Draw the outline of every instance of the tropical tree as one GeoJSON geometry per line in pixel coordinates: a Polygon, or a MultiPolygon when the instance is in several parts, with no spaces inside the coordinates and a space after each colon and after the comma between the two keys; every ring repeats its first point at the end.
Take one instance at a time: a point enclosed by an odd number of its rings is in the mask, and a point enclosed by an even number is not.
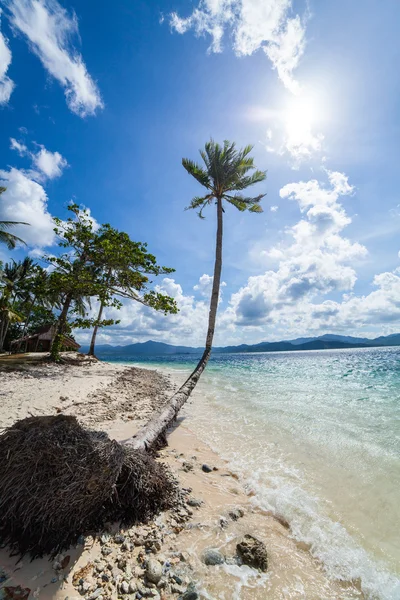
{"type": "Polygon", "coordinates": [[[99,327],[110,324],[110,320],[102,320],[104,307],[109,306],[119,308],[123,305],[117,298],[122,298],[135,301],[161,312],[175,314],[178,310],[175,300],[169,296],[147,288],[152,282],[148,277],[172,273],[174,269],[158,265],[155,256],[147,252],[147,244],[132,241],[127,233],[119,231],[105,223],[100,229],[95,243],[94,262],[99,270],[99,309],[97,318],[95,322],[88,355],[94,355],[96,338],[99,327]]]}
{"type": "MultiPolygon", "coordinates": [[[[28,223],[12,221],[8,221],[0,220],[0,243],[5,243],[10,250],[15,248],[17,243],[25,244],[25,242],[20,238],[13,234],[8,231],[9,229],[18,225],[28,225],[28,223]]],[[[0,195],[6,191],[5,187],[0,186],[0,195]]]]}
{"type": "Polygon", "coordinates": [[[87,211],[74,204],[68,207],[74,216],[65,221],[55,218],[55,231],[58,236],[59,246],[67,251],[57,256],[47,257],[53,268],[50,278],[50,289],[62,296],[56,335],[52,344],[51,355],[53,360],[59,361],[63,337],[73,327],[86,329],[94,326],[89,354],[94,354],[95,342],[98,328],[115,324],[119,321],[112,319],[101,319],[105,305],[120,309],[122,305],[118,297],[130,299],[165,312],[177,312],[176,302],[168,296],[147,289],[150,274],[171,273],[173,269],[158,266],[154,256],[148,253],[146,244],[131,241],[127,233],[120,232],[107,224],[97,227],[87,211]],[[97,318],[89,318],[86,308],[94,296],[101,301],[97,318]],[[74,316],[73,321],[69,323],[68,316],[71,312],[74,316]]]}
{"type": "Polygon", "coordinates": [[[54,295],[59,295],[61,299],[60,310],[55,337],[52,344],[51,353],[52,360],[60,361],[60,353],[64,337],[68,331],[68,315],[71,309],[82,318],[85,314],[85,298],[88,302],[90,297],[98,295],[98,271],[93,263],[96,234],[94,224],[88,212],[80,209],[75,203],[67,208],[74,214],[65,221],[54,217],[55,226],[54,230],[58,237],[58,245],[66,251],[57,256],[47,256],[46,259],[53,268],[48,286],[54,295]]]}
{"type": "Polygon", "coordinates": [[[214,271],[207,332],[204,352],[195,369],[183,385],[173,397],[167,407],[157,414],[143,430],[130,441],[135,448],[146,448],[150,447],[163,438],[164,433],[190,395],[206,365],[210,357],[214,335],[220,288],[222,265],[223,219],[226,204],[230,204],[241,212],[246,211],[257,213],[262,213],[260,202],[265,195],[248,196],[244,193],[246,189],[266,179],[266,172],[257,170],[254,165],[254,160],[250,155],[253,146],[247,146],[239,151],[234,143],[227,141],[222,145],[210,140],[200,152],[204,165],[200,165],[192,160],[184,158],[182,164],[186,171],[200,183],[205,189],[205,193],[192,199],[188,209],[197,209],[200,218],[204,218],[203,213],[204,209],[212,204],[216,205],[217,219],[217,226],[214,271]]]}
{"type": "Polygon", "coordinates": [[[27,289],[28,283],[32,277],[34,264],[31,258],[27,257],[22,261],[18,261],[13,260],[5,264],[0,273],[0,351],[4,350],[4,343],[10,323],[23,321],[23,317],[16,309],[17,302],[26,298],[27,289]]]}

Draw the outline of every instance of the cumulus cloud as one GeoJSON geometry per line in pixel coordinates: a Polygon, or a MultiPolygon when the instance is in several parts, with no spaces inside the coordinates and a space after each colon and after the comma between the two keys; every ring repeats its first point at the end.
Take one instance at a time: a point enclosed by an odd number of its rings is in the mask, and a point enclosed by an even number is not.
{"type": "Polygon", "coordinates": [[[341,235],[342,230],[352,221],[339,201],[340,196],[352,195],[353,189],[344,173],[327,172],[329,185],[324,186],[316,180],[289,184],[280,189],[280,196],[297,202],[303,216],[296,224],[285,231],[292,242],[274,247],[268,252],[269,258],[278,261],[277,269],[268,271],[262,275],[250,277],[246,285],[231,297],[229,312],[231,317],[238,325],[255,326],[268,322],[277,322],[293,319],[300,307],[309,304],[313,298],[335,291],[351,291],[356,281],[355,261],[365,257],[367,252],[365,247],[358,243],[353,243],[341,235]]]}
{"type": "Polygon", "coordinates": [[[52,179],[61,176],[63,170],[68,164],[65,158],[58,152],[53,152],[49,151],[43,146],[41,146],[39,151],[33,155],[33,160],[34,164],[47,178],[52,179]]]}
{"type": "MultiPolygon", "coordinates": [[[[10,98],[15,85],[13,81],[7,76],[7,72],[9,67],[11,63],[12,57],[11,52],[8,46],[6,39],[0,29],[0,105],[7,104],[10,98]]],[[[1,26],[1,16],[2,12],[0,8],[0,28],[1,26]]]]}
{"type": "MultiPolygon", "coordinates": [[[[207,274],[203,274],[199,279],[199,283],[193,287],[194,291],[198,292],[205,298],[210,299],[212,290],[213,281],[213,277],[207,274]]],[[[222,299],[222,288],[226,286],[226,284],[223,280],[220,285],[220,302],[222,299]]]]}
{"type": "Polygon", "coordinates": [[[48,197],[42,185],[32,179],[25,172],[11,167],[10,171],[0,170],[0,185],[7,188],[5,192],[0,196],[0,220],[9,220],[29,223],[29,226],[20,225],[13,229],[13,233],[22,238],[29,245],[37,247],[51,246],[54,242],[53,222],[51,215],[48,210],[48,197]]]}
{"type": "MultiPolygon", "coordinates": [[[[196,301],[193,295],[186,295],[183,291],[181,285],[172,278],[165,277],[155,288],[156,291],[170,295],[175,299],[180,310],[176,315],[165,315],[135,302],[124,301],[122,309],[118,311],[112,308],[105,308],[105,318],[119,319],[120,323],[99,333],[99,343],[123,344],[146,341],[150,339],[177,344],[202,346],[204,345],[208,319],[208,303],[202,299],[196,301]]],[[[89,341],[90,332],[79,332],[78,337],[81,342],[89,341]]],[[[92,308],[94,316],[98,308],[95,304],[92,308]]]]}
{"type": "Polygon", "coordinates": [[[200,0],[197,6],[188,17],[183,18],[176,13],[171,14],[170,22],[172,29],[181,34],[193,29],[197,36],[206,35],[211,36],[210,52],[221,52],[223,39],[226,32],[231,35],[233,49],[238,56],[250,55],[260,49],[265,52],[286,88],[297,95],[300,87],[293,74],[298,65],[305,48],[305,30],[303,22],[298,15],[291,17],[292,5],[291,0],[200,0]]]}
{"type": "Polygon", "coordinates": [[[23,143],[18,141],[14,138],[10,138],[10,147],[18,152],[20,156],[28,156],[31,160],[36,171],[31,171],[31,176],[35,179],[52,179],[61,176],[64,168],[68,166],[67,160],[58,152],[52,152],[46,149],[44,145],[41,145],[34,142],[35,146],[39,148],[39,150],[35,152],[29,151],[27,146],[23,143]]]}
{"type": "Polygon", "coordinates": [[[277,212],[279,207],[276,205],[274,205],[270,207],[270,211],[273,212],[277,212]]]}
{"type": "MultiPolygon", "coordinates": [[[[31,49],[41,61],[44,67],[64,88],[67,104],[71,111],[82,117],[95,114],[96,110],[102,108],[103,104],[99,90],[88,72],[82,57],[74,47],[73,40],[79,38],[78,22],[75,13],[70,14],[55,0],[2,0],[7,8],[11,23],[14,29],[22,33],[28,40],[31,49]]],[[[0,75],[1,73],[1,44],[0,40],[0,75]]]]}

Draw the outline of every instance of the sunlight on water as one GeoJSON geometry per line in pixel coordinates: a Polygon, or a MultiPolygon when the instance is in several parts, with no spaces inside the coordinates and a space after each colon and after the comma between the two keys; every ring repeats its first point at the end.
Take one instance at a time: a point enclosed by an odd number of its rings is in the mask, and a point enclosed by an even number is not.
{"type": "MultiPolygon", "coordinates": [[[[345,580],[360,580],[367,597],[388,600],[399,600],[400,590],[400,349],[393,348],[286,353],[215,355],[198,385],[203,401],[193,403],[190,409],[190,424],[202,438],[227,459],[255,494],[255,502],[285,518],[290,524],[293,535],[310,546],[311,552],[324,563],[326,570],[332,577],[345,580]]],[[[181,356],[162,361],[164,367],[189,370],[188,357],[181,356]]]]}

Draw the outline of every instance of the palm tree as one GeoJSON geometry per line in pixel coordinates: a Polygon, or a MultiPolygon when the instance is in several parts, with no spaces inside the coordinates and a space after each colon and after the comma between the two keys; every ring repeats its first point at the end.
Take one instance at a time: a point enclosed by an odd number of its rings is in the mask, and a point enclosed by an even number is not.
{"type": "Polygon", "coordinates": [[[26,257],[23,261],[16,262],[15,259],[4,265],[3,269],[0,273],[0,289],[1,293],[0,300],[0,351],[3,351],[3,347],[9,325],[12,321],[23,321],[22,317],[14,309],[16,300],[26,298],[27,286],[32,277],[34,265],[32,258],[26,257]]]}
{"type": "MultiPolygon", "coordinates": [[[[10,250],[15,248],[18,242],[24,244],[26,243],[20,238],[11,233],[7,230],[15,226],[20,225],[28,225],[28,223],[12,221],[0,221],[0,243],[5,243],[10,250]]],[[[6,188],[0,186],[0,195],[7,190],[6,188]]]]}
{"type": "Polygon", "coordinates": [[[210,140],[200,152],[204,167],[191,160],[184,158],[182,164],[186,171],[196,179],[207,191],[204,195],[193,198],[188,209],[199,209],[198,216],[204,219],[203,212],[206,207],[214,203],[217,210],[217,226],[215,260],[212,292],[210,302],[208,326],[205,349],[199,363],[184,384],[171,399],[166,408],[156,415],[144,429],[128,442],[136,448],[148,448],[162,441],[166,430],[190,395],[206,366],[211,354],[219,297],[222,266],[223,216],[225,209],[225,204],[230,204],[240,211],[247,211],[257,213],[263,212],[260,203],[265,194],[252,197],[246,196],[243,192],[249,187],[266,179],[266,171],[255,170],[254,159],[249,156],[253,146],[247,146],[239,151],[234,143],[225,140],[223,146],[210,140]]]}

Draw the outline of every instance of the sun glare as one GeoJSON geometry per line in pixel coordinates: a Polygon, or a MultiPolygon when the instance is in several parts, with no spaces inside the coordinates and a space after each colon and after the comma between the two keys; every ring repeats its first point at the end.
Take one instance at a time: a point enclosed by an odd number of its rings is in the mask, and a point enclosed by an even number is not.
{"type": "Polygon", "coordinates": [[[316,122],[319,120],[318,109],[315,102],[305,97],[296,97],[291,100],[285,113],[285,124],[288,135],[293,138],[301,138],[311,131],[316,122]]]}
{"type": "Polygon", "coordinates": [[[304,96],[298,96],[291,98],[283,114],[284,124],[286,131],[288,147],[297,148],[309,148],[310,151],[318,149],[320,137],[316,131],[322,118],[321,110],[319,105],[314,99],[304,96]]]}

